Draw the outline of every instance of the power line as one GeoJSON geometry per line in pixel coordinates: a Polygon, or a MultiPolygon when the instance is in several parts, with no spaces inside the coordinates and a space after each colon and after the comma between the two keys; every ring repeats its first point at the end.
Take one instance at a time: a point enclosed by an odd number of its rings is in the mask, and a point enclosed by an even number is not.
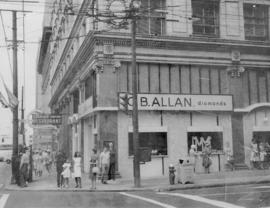
{"type": "Polygon", "coordinates": [[[8,49],[7,37],[6,33],[3,19],[2,12],[0,11],[1,22],[4,34],[6,47],[8,58],[9,65],[11,74],[11,78],[13,76],[13,72],[12,68],[11,61],[8,49]]]}

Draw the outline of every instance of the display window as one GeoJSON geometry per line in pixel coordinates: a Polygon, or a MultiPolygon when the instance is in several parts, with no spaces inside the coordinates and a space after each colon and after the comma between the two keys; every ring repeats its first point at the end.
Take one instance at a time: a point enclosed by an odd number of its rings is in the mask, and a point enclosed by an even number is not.
{"type": "MultiPolygon", "coordinates": [[[[140,132],[139,135],[139,147],[147,148],[151,149],[151,155],[167,155],[167,132],[140,132]]],[[[133,145],[133,133],[130,132],[129,135],[129,156],[131,156],[134,154],[133,145]]]]}
{"type": "Polygon", "coordinates": [[[209,143],[210,143],[212,151],[222,151],[223,149],[223,133],[221,132],[188,132],[188,152],[191,146],[191,145],[195,145],[196,147],[197,152],[202,152],[204,149],[206,144],[209,143]]]}

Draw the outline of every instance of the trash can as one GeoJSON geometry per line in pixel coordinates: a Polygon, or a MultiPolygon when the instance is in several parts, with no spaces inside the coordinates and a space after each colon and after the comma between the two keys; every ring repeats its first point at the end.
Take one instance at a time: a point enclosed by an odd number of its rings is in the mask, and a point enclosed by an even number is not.
{"type": "Polygon", "coordinates": [[[188,182],[190,183],[194,183],[194,164],[190,162],[191,161],[187,158],[183,159],[179,159],[179,163],[177,167],[177,182],[180,183],[184,184],[188,182]]]}

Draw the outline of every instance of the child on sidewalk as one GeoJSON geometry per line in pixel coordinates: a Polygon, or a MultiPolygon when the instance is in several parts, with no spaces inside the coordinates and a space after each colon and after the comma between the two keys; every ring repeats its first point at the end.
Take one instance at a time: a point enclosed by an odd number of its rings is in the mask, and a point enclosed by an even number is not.
{"type": "Polygon", "coordinates": [[[71,164],[69,160],[65,160],[67,161],[63,164],[63,170],[61,174],[63,179],[61,186],[61,187],[68,188],[69,186],[69,179],[71,175],[71,169],[70,171],[71,165],[71,164]]]}

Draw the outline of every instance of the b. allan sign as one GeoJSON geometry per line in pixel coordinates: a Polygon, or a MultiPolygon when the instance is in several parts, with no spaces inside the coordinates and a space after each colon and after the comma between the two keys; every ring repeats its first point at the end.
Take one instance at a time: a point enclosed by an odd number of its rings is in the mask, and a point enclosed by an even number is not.
{"type": "MultiPolygon", "coordinates": [[[[178,111],[176,110],[185,111],[232,111],[233,109],[232,99],[232,95],[194,95],[172,94],[138,94],[138,110],[169,110],[178,111]]],[[[129,110],[133,109],[132,108],[132,98],[128,98],[129,106],[129,110]]],[[[121,93],[118,95],[121,96],[121,93]]]]}

